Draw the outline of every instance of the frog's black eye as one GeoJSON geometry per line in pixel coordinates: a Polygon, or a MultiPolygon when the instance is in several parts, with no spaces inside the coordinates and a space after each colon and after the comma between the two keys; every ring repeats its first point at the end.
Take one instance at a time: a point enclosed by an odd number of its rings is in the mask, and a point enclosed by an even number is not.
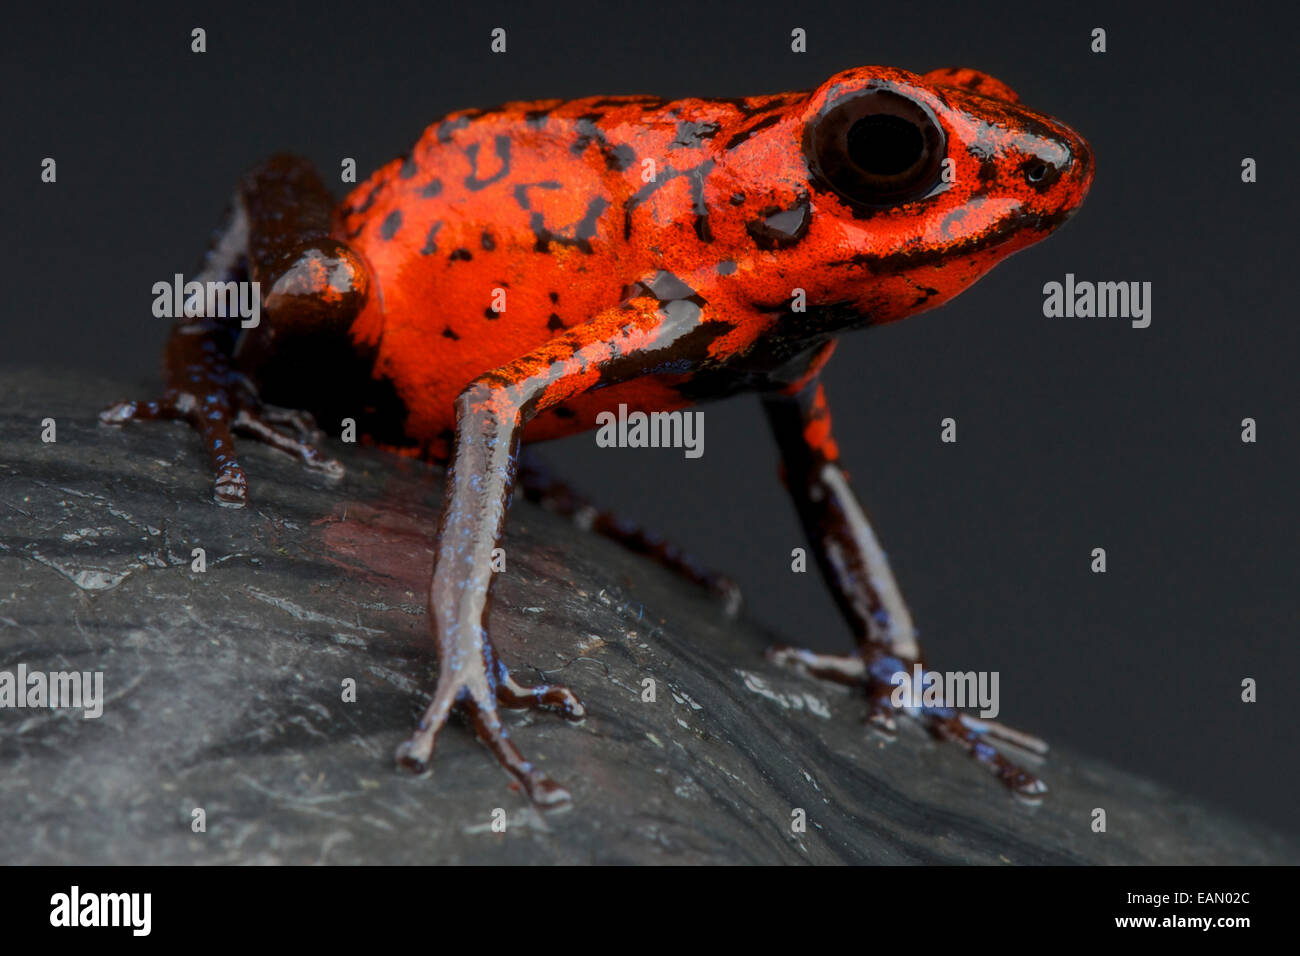
{"type": "Polygon", "coordinates": [[[804,149],[813,174],[842,197],[858,206],[881,207],[917,200],[929,194],[938,182],[946,144],[942,127],[926,106],[888,90],[871,90],[844,99],[813,120],[806,131],[804,149]]]}

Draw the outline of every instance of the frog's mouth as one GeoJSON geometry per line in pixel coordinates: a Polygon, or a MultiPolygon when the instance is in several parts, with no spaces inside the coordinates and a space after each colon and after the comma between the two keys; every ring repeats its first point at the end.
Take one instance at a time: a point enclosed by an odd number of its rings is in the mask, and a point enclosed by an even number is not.
{"type": "Polygon", "coordinates": [[[1075,202],[1047,212],[1023,210],[1000,217],[980,231],[974,231],[962,238],[928,244],[881,255],[869,252],[860,252],[846,258],[831,261],[831,265],[864,267],[870,274],[885,275],[909,272],[919,267],[942,265],[963,257],[985,259],[985,270],[1004,257],[1039,242],[1072,216],[1077,210],[1079,203],[1075,202]]]}

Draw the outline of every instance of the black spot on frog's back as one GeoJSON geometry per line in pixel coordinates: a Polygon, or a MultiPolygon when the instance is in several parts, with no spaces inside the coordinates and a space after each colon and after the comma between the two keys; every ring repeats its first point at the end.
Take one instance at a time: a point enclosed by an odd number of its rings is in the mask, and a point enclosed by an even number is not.
{"type": "Polygon", "coordinates": [[[431,226],[426,237],[425,243],[420,252],[421,255],[431,255],[436,254],[438,250],[437,243],[437,235],[442,226],[442,221],[435,221],[431,226]]]}
{"type": "Polygon", "coordinates": [[[402,213],[400,209],[393,209],[385,218],[382,222],[379,230],[380,236],[385,241],[390,240],[394,237],[401,227],[402,223],[402,213]]]}
{"type": "Polygon", "coordinates": [[[678,122],[675,140],[670,144],[670,148],[699,148],[720,131],[720,124],[713,122],[696,122],[683,120],[678,122]]]}
{"type": "Polygon", "coordinates": [[[781,121],[785,115],[783,111],[777,110],[734,135],[726,142],[725,149],[730,150],[740,145],[759,132],[772,126],[781,121]]]}
{"type": "Polygon", "coordinates": [[[466,146],[466,155],[473,171],[465,179],[465,187],[471,191],[479,191],[509,175],[511,163],[511,138],[506,135],[497,135],[494,139],[494,150],[499,161],[499,167],[496,172],[480,177],[478,174],[479,144],[474,143],[466,146]]]}

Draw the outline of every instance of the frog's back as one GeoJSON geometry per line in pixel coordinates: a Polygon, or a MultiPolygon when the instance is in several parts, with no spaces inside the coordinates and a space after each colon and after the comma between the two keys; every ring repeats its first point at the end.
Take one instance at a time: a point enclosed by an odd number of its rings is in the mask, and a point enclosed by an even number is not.
{"type": "Polygon", "coordinates": [[[753,116],[755,101],[663,100],[631,96],[510,103],[490,111],[468,110],[454,113],[428,128],[408,157],[388,163],[353,191],[339,207],[337,232],[368,261],[376,290],[353,335],[379,348],[376,371],[392,380],[409,408],[408,432],[421,441],[451,434],[454,397],[475,377],[523,355],[565,329],[580,324],[618,301],[627,283],[660,267],[674,251],[630,221],[635,217],[664,231],[679,256],[690,257],[683,244],[699,241],[690,223],[662,222],[662,212],[640,203],[641,195],[672,196],[689,210],[688,183],[645,182],[643,156],[655,159],[658,176],[672,176],[708,160],[712,137],[753,116]],[[671,235],[679,224],[687,233],[680,244],[671,235]]]}

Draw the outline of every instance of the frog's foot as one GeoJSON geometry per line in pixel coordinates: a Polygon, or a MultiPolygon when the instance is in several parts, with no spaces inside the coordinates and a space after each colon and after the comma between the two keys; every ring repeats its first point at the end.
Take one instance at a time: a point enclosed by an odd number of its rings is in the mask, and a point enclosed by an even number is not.
{"type": "Polygon", "coordinates": [[[418,773],[428,772],[436,737],[454,708],[470,720],[480,741],[486,744],[502,767],[519,780],[531,801],[542,807],[558,806],[571,801],[569,792],[528,761],[511,741],[498,713],[498,707],[550,709],[571,720],[581,720],[585,715],[585,707],[569,689],[557,684],[544,684],[530,687],[517,682],[499,660],[495,664],[497,679],[489,683],[482,667],[464,666],[456,673],[444,664],[433,699],[419,721],[415,732],[399,746],[396,755],[399,764],[418,773]]]}
{"type": "Polygon", "coordinates": [[[200,401],[192,392],[169,389],[161,399],[143,402],[122,401],[102,411],[98,417],[103,424],[120,425],[132,420],[178,419],[188,422],[199,434],[212,467],[214,500],[223,506],[242,507],[247,503],[247,480],[242,466],[235,456],[234,434],[250,437],[298,458],[309,468],[330,478],[342,477],[343,465],[319,451],[314,442],[320,437],[310,416],[302,412],[263,405],[250,396],[224,390],[213,390],[200,401]],[[287,434],[275,426],[292,428],[294,434],[287,434]]]}
{"type": "MultiPolygon", "coordinates": [[[[918,716],[936,738],[960,744],[977,761],[997,776],[1007,787],[1020,796],[1037,797],[1048,789],[1039,779],[1002,756],[989,741],[1011,744],[1036,755],[1046,754],[1048,747],[1043,740],[993,721],[974,717],[948,706],[921,706],[906,708],[894,705],[894,695],[900,686],[900,678],[912,682],[914,661],[902,658],[885,651],[831,655],[782,646],[769,649],[768,655],[775,663],[799,668],[816,677],[864,689],[869,703],[867,721],[884,733],[893,734],[896,730],[895,714],[901,711],[918,716]]],[[[921,688],[913,687],[913,700],[921,699],[921,688]]]]}

